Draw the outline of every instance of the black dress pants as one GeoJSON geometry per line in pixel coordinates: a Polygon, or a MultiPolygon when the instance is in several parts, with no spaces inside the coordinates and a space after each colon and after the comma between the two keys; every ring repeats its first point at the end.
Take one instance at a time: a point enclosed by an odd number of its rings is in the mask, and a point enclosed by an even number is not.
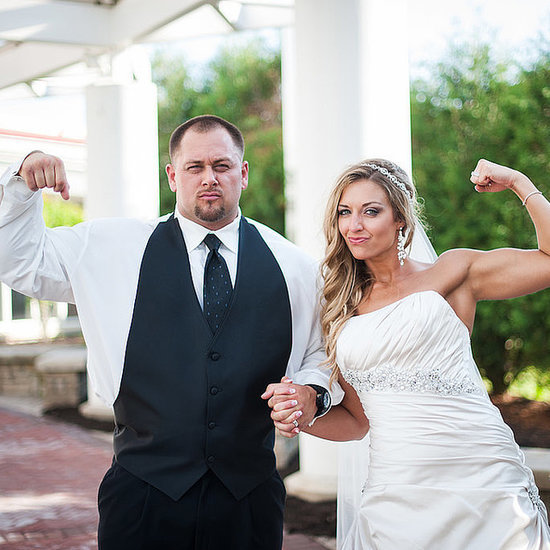
{"type": "Polygon", "coordinates": [[[212,472],[208,472],[183,496],[177,501],[130,473],[114,461],[100,485],[98,499],[99,511],[98,550],[280,550],[282,545],[283,510],[286,492],[280,476],[276,473],[241,500],[236,500],[212,472]]]}

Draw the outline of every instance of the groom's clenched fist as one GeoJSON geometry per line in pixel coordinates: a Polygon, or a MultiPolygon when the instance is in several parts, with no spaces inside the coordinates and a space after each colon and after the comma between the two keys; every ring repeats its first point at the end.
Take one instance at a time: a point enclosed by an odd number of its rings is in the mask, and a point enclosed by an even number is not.
{"type": "Polygon", "coordinates": [[[64,164],[62,160],[52,155],[45,154],[39,151],[34,151],[27,156],[24,160],[19,171],[19,175],[24,179],[28,187],[32,191],[37,191],[44,188],[50,188],[59,193],[64,200],[68,200],[70,198],[68,181],[66,176],[64,164]]]}

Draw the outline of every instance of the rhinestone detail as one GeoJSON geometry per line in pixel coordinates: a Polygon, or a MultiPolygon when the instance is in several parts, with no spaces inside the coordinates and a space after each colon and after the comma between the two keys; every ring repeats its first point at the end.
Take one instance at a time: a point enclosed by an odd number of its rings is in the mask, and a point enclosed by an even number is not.
{"type": "Polygon", "coordinates": [[[396,392],[409,392],[432,393],[444,395],[483,394],[482,390],[468,378],[459,381],[444,377],[439,368],[428,369],[419,367],[405,371],[392,365],[382,365],[367,371],[360,371],[349,369],[342,370],[343,378],[359,392],[379,391],[396,392]]]}
{"type": "Polygon", "coordinates": [[[539,494],[538,488],[537,487],[532,485],[527,490],[529,499],[530,499],[533,504],[538,510],[540,513],[544,514],[544,506],[539,494]]]}

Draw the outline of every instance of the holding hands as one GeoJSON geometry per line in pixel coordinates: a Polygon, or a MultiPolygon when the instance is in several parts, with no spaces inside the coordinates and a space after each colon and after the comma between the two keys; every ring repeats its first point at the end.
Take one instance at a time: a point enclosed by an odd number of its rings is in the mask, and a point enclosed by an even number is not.
{"type": "Polygon", "coordinates": [[[317,410],[316,401],[316,391],[311,387],[306,385],[294,384],[291,379],[286,376],[282,378],[280,383],[275,383],[269,384],[261,397],[268,402],[268,406],[272,409],[271,416],[275,426],[284,437],[290,438],[294,437],[300,432],[302,428],[307,426],[313,419],[317,410]]]}
{"type": "Polygon", "coordinates": [[[28,188],[32,191],[37,191],[44,188],[50,188],[61,195],[64,200],[70,199],[69,186],[66,175],[63,161],[59,158],[52,155],[45,154],[39,151],[36,151],[29,154],[24,160],[19,171],[19,175],[24,179],[28,188]]]}

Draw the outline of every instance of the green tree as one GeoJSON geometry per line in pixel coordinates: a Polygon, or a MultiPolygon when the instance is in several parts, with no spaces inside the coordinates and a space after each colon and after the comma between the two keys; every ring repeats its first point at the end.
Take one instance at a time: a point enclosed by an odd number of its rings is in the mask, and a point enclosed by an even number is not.
{"type": "MultiPolygon", "coordinates": [[[[469,181],[469,175],[480,157],[513,167],[526,173],[544,192],[550,161],[550,55],[542,51],[537,65],[527,68],[515,63],[500,64],[493,61],[489,45],[474,48],[465,46],[454,51],[448,60],[437,65],[431,81],[413,82],[411,93],[413,151],[413,172],[420,194],[425,198],[426,216],[432,229],[431,236],[437,251],[460,247],[487,249],[506,246],[528,248],[537,246],[534,231],[528,216],[513,193],[476,195],[469,181]]],[[[489,302],[479,304],[473,340],[474,352],[482,371],[491,382],[495,392],[503,392],[522,369],[532,364],[550,369],[547,335],[550,329],[550,291],[534,295],[501,302],[489,302]]]]}
{"type": "Polygon", "coordinates": [[[174,196],[168,187],[164,167],[169,161],[167,152],[170,133],[177,125],[191,117],[207,113],[218,115],[236,124],[244,134],[246,145],[245,157],[250,163],[249,188],[242,194],[241,207],[244,214],[264,223],[280,232],[284,233],[284,177],[282,147],[281,105],[280,88],[280,53],[267,48],[262,42],[254,41],[243,47],[223,49],[207,66],[204,77],[198,82],[191,77],[182,58],[171,58],[159,53],[153,61],[153,77],[159,89],[159,134],[161,186],[161,209],[163,213],[173,210],[174,196]]]}
{"type": "Polygon", "coordinates": [[[72,226],[83,221],[84,215],[82,206],[74,201],[66,202],[56,196],[44,193],[43,198],[44,205],[43,210],[43,216],[47,227],[68,226],[72,226]]]}

